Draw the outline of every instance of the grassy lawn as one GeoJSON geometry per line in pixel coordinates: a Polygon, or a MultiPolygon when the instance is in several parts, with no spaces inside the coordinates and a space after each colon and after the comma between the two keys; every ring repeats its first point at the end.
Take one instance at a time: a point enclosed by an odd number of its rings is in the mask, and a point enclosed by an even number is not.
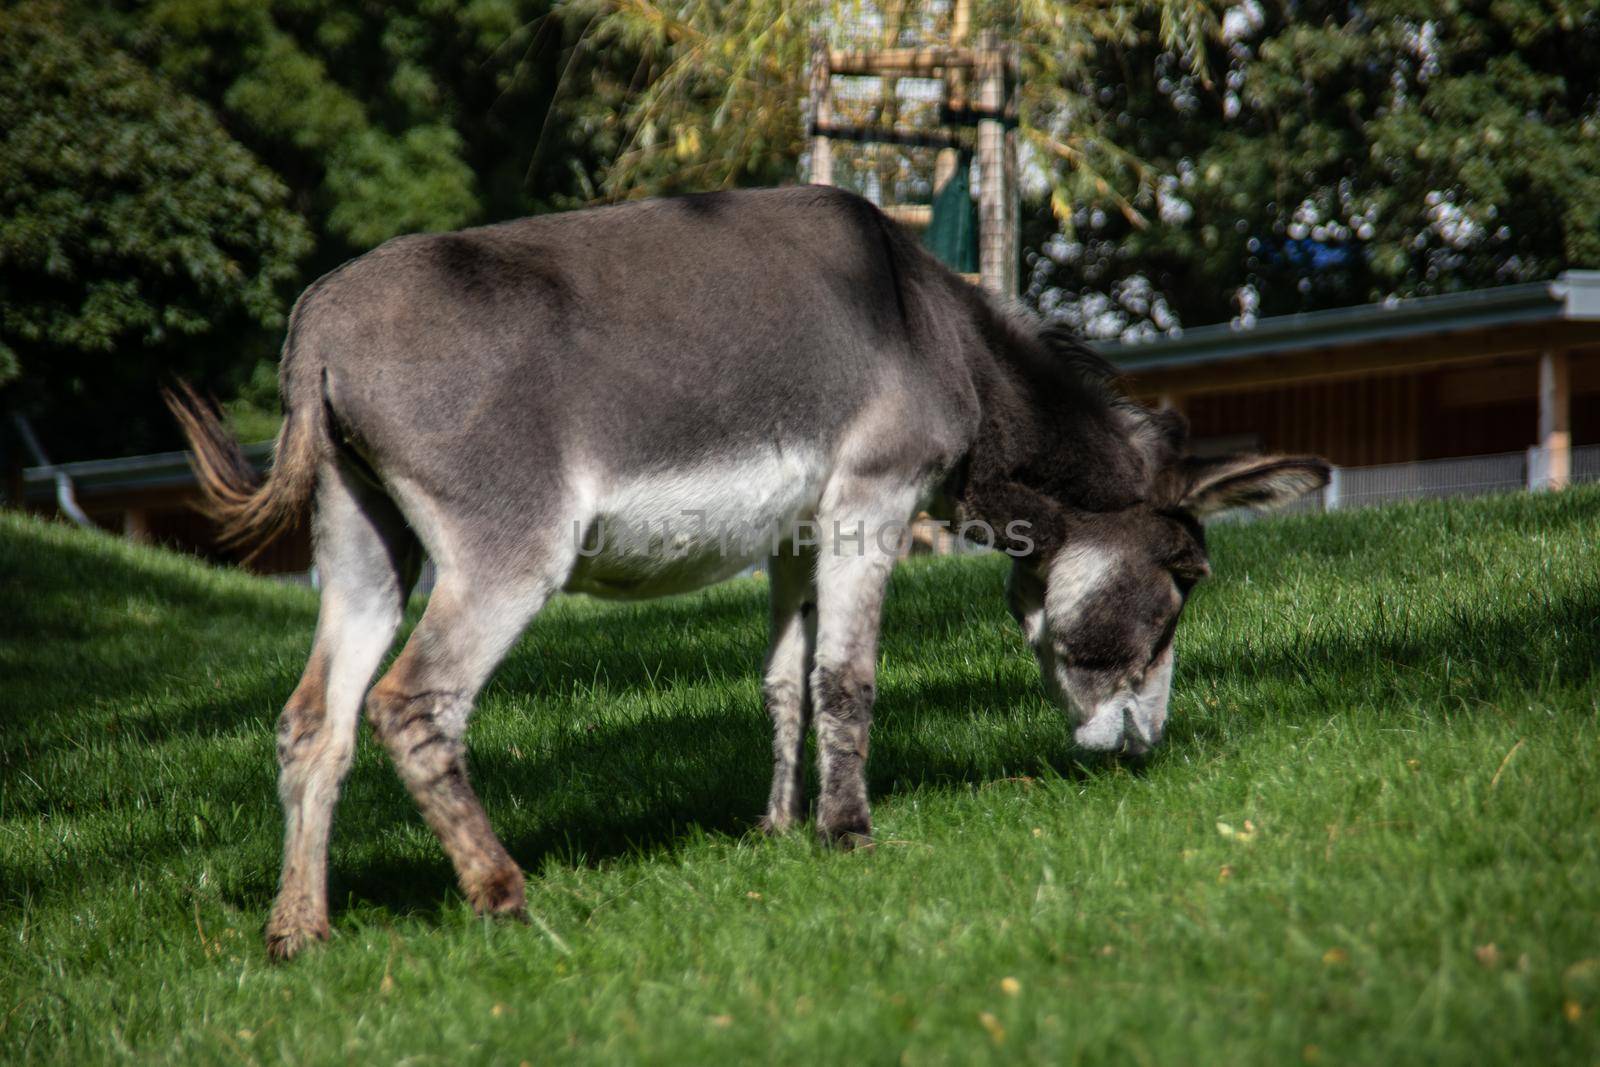
{"type": "Polygon", "coordinates": [[[880,844],[873,853],[829,854],[805,834],[770,842],[750,832],[766,795],[769,740],[756,682],[766,629],[762,582],[742,580],[698,596],[636,607],[567,600],[541,617],[486,691],[470,740],[476,782],[509,849],[529,872],[530,926],[480,923],[455,892],[449,867],[374,744],[364,737],[338,816],[332,858],[333,942],[285,967],[268,965],[259,937],[276,881],[280,824],[274,796],[273,723],[309,648],[315,595],[7,514],[0,529],[0,1063],[35,1061],[901,1063],[1593,1063],[1600,1054],[1600,490],[1269,521],[1213,531],[1213,569],[1181,626],[1170,741],[1144,769],[1079,759],[1002,604],[1002,559],[913,562],[898,573],[886,624],[871,772],[880,844]]]}

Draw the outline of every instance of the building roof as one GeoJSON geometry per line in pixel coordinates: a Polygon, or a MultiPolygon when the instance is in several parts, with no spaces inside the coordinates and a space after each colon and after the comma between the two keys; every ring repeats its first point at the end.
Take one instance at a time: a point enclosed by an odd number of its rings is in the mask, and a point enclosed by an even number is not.
{"type": "MultiPolygon", "coordinates": [[[[141,491],[194,485],[194,478],[187,451],[171,452],[25,468],[23,472],[25,497],[30,500],[47,500],[55,496],[55,473],[60,470],[70,478],[77,494],[90,500],[99,493],[141,491]]],[[[272,443],[263,442],[245,446],[246,457],[260,470],[264,470],[271,455],[272,443]]]]}
{"type": "Polygon", "coordinates": [[[1498,328],[1587,322],[1600,323],[1600,271],[1576,270],[1565,272],[1553,280],[1260,319],[1251,324],[1220,324],[1181,331],[1142,340],[1097,342],[1092,346],[1131,376],[1238,360],[1378,343],[1391,344],[1439,334],[1498,328]]]}

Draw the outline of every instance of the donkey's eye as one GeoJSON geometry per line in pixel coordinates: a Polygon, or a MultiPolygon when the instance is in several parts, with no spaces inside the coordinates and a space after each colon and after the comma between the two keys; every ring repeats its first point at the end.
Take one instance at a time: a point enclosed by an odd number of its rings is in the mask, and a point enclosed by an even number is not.
{"type": "Polygon", "coordinates": [[[1150,654],[1146,662],[1146,670],[1155,663],[1167,650],[1173,641],[1179,617],[1178,612],[1174,612],[1163,627],[1154,643],[1150,654]]]}

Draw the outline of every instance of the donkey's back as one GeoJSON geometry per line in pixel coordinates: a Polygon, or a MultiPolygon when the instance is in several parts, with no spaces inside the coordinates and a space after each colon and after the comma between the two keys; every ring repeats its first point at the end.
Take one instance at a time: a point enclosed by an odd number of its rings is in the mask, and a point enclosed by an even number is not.
{"type": "Polygon", "coordinates": [[[898,275],[906,239],[867,202],[833,189],[804,188],[720,193],[533,218],[454,233],[401,237],[322,279],[297,308],[294,356],[325,368],[328,399],[348,431],[377,459],[421,466],[443,449],[497,466],[551,465],[574,451],[591,467],[659,465],[694,451],[716,456],[749,444],[835,435],[861,410],[874,383],[893,376],[915,393],[923,382],[937,390],[957,371],[948,351],[913,345],[898,275]],[[536,441],[543,452],[524,453],[522,441],[536,441]]]}

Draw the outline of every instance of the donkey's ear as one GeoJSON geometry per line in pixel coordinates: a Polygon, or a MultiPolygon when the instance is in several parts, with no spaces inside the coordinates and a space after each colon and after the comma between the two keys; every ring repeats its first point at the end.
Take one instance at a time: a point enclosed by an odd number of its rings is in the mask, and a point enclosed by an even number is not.
{"type": "Polygon", "coordinates": [[[1180,450],[1184,448],[1189,434],[1189,421],[1180,411],[1173,408],[1160,408],[1150,412],[1148,418],[1153,427],[1172,448],[1180,450]]]}
{"type": "Polygon", "coordinates": [[[1188,420],[1174,409],[1154,409],[1140,408],[1127,416],[1129,437],[1135,447],[1145,458],[1151,470],[1161,471],[1176,463],[1185,451],[1188,435],[1188,420]]]}
{"type": "Polygon", "coordinates": [[[1210,459],[1186,458],[1183,463],[1186,486],[1181,502],[1183,508],[1201,517],[1232,508],[1245,507],[1267,509],[1288,503],[1327,484],[1330,477],[1330,465],[1318,457],[1242,455],[1210,459]]]}

